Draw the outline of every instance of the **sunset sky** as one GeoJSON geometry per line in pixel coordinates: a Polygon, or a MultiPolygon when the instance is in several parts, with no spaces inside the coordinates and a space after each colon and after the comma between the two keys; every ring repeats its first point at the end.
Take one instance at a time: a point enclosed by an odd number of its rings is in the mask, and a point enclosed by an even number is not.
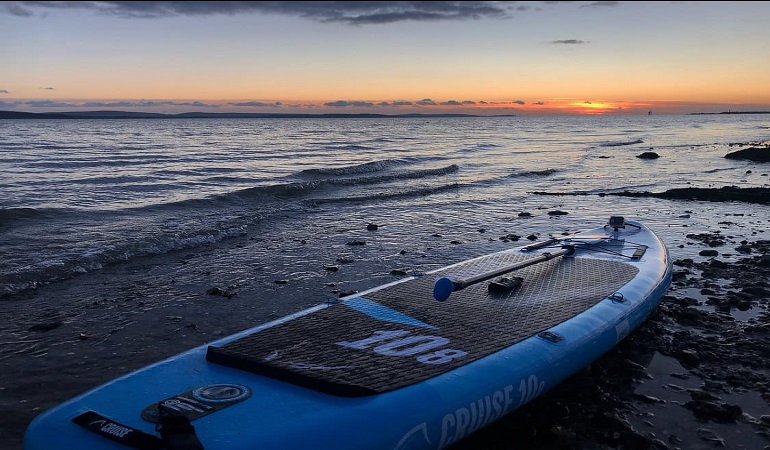
{"type": "Polygon", "coordinates": [[[39,112],[98,110],[169,112],[381,113],[386,114],[457,112],[476,114],[648,114],[770,110],[770,2],[363,2],[43,2],[0,2],[0,110],[39,112]]]}

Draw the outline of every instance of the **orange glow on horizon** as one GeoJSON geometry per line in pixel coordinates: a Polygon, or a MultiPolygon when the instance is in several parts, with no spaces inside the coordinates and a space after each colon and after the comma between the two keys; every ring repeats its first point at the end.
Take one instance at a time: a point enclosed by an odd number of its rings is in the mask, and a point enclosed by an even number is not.
{"type": "Polygon", "coordinates": [[[48,97],[3,99],[5,104],[0,109],[33,112],[49,112],[103,110],[119,110],[140,112],[177,113],[189,112],[232,113],[271,113],[286,114],[299,113],[322,114],[380,114],[393,115],[413,113],[432,114],[455,113],[475,115],[515,115],[526,116],[549,115],[647,115],[651,110],[655,115],[703,113],[715,113],[729,111],[765,111],[770,110],[766,105],[720,104],[677,101],[623,101],[557,97],[541,99],[479,100],[409,99],[394,100],[350,99],[323,100],[318,98],[310,100],[240,99],[142,99],[114,98],[110,99],[56,98],[50,93],[48,97]]]}

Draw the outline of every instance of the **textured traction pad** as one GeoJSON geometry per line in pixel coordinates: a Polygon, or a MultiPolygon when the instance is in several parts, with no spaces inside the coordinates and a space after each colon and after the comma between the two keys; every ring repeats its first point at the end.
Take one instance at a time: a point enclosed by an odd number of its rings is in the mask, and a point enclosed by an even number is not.
{"type": "Polygon", "coordinates": [[[433,285],[438,277],[466,278],[538,256],[515,253],[498,253],[345,301],[232,341],[220,347],[210,346],[206,358],[212,362],[268,376],[331,394],[343,396],[361,396],[382,393],[420,382],[493,353],[554,326],[579,314],[613,293],[632,279],[639,272],[636,267],[627,263],[586,258],[559,258],[515,271],[515,276],[523,278],[523,284],[509,293],[490,295],[486,281],[453,293],[447,301],[439,302],[433,298],[433,285]]]}

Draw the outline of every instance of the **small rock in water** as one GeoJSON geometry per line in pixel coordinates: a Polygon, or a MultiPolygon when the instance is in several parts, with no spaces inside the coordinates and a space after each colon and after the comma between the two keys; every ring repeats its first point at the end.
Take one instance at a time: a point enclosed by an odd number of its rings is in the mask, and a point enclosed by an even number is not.
{"type": "Polygon", "coordinates": [[[211,287],[207,292],[208,295],[212,295],[221,296],[228,298],[230,298],[238,294],[234,292],[230,289],[224,289],[224,290],[218,287],[211,287]]]}
{"type": "Polygon", "coordinates": [[[367,230],[370,231],[374,231],[378,230],[378,225],[373,223],[369,223],[367,226],[367,230]]]}
{"type": "Polygon", "coordinates": [[[209,295],[222,295],[223,291],[218,287],[213,287],[209,289],[208,288],[207,293],[209,295]]]}
{"type": "Polygon", "coordinates": [[[52,322],[34,325],[29,327],[27,331],[46,332],[60,327],[64,323],[61,321],[52,322]]]}
{"type": "Polygon", "coordinates": [[[660,157],[656,152],[644,152],[638,155],[637,154],[637,158],[644,159],[656,159],[660,157]]]}

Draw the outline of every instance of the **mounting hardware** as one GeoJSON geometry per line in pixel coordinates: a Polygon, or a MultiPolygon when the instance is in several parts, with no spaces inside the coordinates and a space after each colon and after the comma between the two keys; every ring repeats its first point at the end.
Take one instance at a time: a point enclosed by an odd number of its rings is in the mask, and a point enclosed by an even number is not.
{"type": "Polygon", "coordinates": [[[607,225],[608,226],[612,227],[615,231],[617,231],[622,228],[625,228],[625,220],[623,216],[611,216],[607,225]]]}

